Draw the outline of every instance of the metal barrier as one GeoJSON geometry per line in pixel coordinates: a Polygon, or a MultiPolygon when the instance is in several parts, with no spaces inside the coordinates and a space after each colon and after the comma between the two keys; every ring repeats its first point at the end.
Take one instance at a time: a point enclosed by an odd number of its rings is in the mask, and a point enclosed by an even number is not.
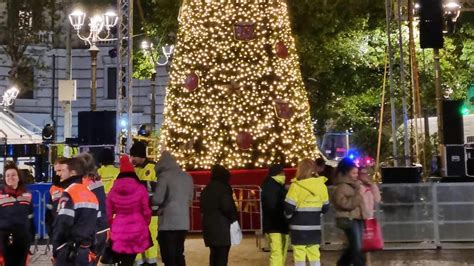
{"type": "Polygon", "coordinates": [[[42,222],[41,216],[41,212],[43,208],[43,206],[41,202],[42,195],[40,191],[30,191],[30,192],[32,196],[33,216],[34,224],[36,235],[40,236],[41,224],[41,220],[42,222]]]}
{"type": "MultiPolygon", "coordinates": [[[[381,227],[387,248],[432,248],[452,246],[453,242],[459,243],[474,242],[474,183],[421,183],[417,184],[389,184],[379,186],[382,194],[382,202],[377,206],[376,215],[381,227]]],[[[233,186],[233,195],[239,215],[239,222],[243,231],[248,232],[256,232],[257,236],[262,236],[261,231],[262,221],[260,196],[261,190],[259,186],[250,185],[248,186],[233,186]]],[[[329,249],[342,246],[345,238],[342,231],[335,226],[334,208],[330,208],[329,212],[322,217],[322,247],[329,249]]],[[[35,211],[35,226],[40,238],[48,238],[44,221],[44,216],[46,209],[46,198],[49,184],[40,184],[39,187],[29,187],[33,197],[33,204],[35,211]]],[[[190,208],[190,232],[202,232],[201,216],[199,205],[200,195],[205,186],[195,185],[194,199],[190,208]]]]}
{"type": "MultiPolygon", "coordinates": [[[[239,185],[237,186],[232,186],[234,202],[235,201],[239,217],[239,221],[242,231],[247,232],[252,232],[260,230],[262,224],[260,195],[261,190],[259,186],[253,185],[239,185]]],[[[190,232],[202,232],[202,227],[200,209],[199,205],[200,195],[205,186],[201,185],[195,185],[194,197],[190,211],[190,232]]]]}
{"type": "MultiPolygon", "coordinates": [[[[453,246],[453,242],[474,242],[474,183],[422,183],[418,184],[393,184],[381,185],[382,201],[377,207],[376,215],[382,230],[387,249],[405,248],[433,248],[453,246]]],[[[323,216],[323,247],[329,249],[339,247],[343,244],[345,238],[342,231],[335,227],[334,209],[331,208],[329,212],[323,216]]]]}
{"type": "Polygon", "coordinates": [[[27,185],[28,190],[32,195],[32,201],[34,213],[34,222],[36,233],[39,239],[46,239],[48,238],[46,230],[45,221],[46,204],[46,200],[49,195],[49,189],[51,185],[50,183],[41,183],[37,184],[27,185]]]}

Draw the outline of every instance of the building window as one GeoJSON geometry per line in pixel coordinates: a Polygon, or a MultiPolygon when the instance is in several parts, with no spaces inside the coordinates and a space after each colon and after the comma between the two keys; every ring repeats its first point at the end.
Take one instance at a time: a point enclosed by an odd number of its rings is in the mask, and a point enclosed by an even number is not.
{"type": "Polygon", "coordinates": [[[107,67],[107,79],[106,83],[107,93],[107,99],[117,99],[117,68],[115,67],[107,67]]]}
{"type": "Polygon", "coordinates": [[[16,81],[17,86],[20,91],[18,97],[18,98],[25,99],[33,99],[34,97],[34,71],[33,67],[23,66],[22,66],[18,68],[18,69],[16,81]]]}

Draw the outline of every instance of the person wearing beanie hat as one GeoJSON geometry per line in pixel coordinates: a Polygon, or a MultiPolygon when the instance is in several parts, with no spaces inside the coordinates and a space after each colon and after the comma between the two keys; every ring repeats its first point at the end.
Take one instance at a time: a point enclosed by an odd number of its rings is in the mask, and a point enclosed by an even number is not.
{"type": "Polygon", "coordinates": [[[151,236],[148,228],[151,218],[151,210],[149,204],[149,199],[147,190],[140,181],[135,173],[134,168],[128,156],[124,155],[120,158],[120,173],[114,183],[108,195],[106,203],[107,211],[107,218],[111,228],[111,248],[113,252],[115,262],[122,266],[130,266],[134,265],[136,255],[143,252],[152,246],[151,236]]]}
{"type": "Polygon", "coordinates": [[[148,159],[146,155],[146,144],[140,141],[139,142],[135,142],[132,146],[130,150],[131,163],[135,166],[135,171],[137,175],[140,180],[146,182],[149,192],[153,191],[156,184],[156,180],[155,163],[148,159]],[[151,181],[153,183],[147,183],[151,181]]]}
{"type": "Polygon", "coordinates": [[[158,220],[157,213],[158,207],[151,205],[153,195],[155,191],[156,186],[157,178],[155,170],[155,163],[148,159],[146,155],[146,151],[147,147],[144,142],[138,141],[133,144],[130,150],[130,155],[132,163],[135,167],[135,172],[139,179],[146,187],[149,194],[150,200],[150,206],[152,210],[152,214],[153,216],[149,228],[152,235],[153,246],[142,254],[137,255],[137,265],[149,265],[153,266],[157,265],[158,259],[158,245],[157,241],[158,227],[158,220]]]}
{"type": "Polygon", "coordinates": [[[114,166],[115,158],[114,150],[110,148],[104,148],[99,155],[98,159],[100,166],[97,170],[97,174],[99,175],[102,182],[104,186],[105,193],[108,194],[112,186],[114,181],[120,172],[118,168],[114,166]]]}
{"type": "Polygon", "coordinates": [[[276,164],[270,166],[268,175],[262,184],[261,189],[261,197],[263,221],[263,233],[266,234],[270,248],[270,266],[284,266],[286,261],[288,245],[288,239],[289,229],[287,220],[284,214],[284,203],[287,192],[285,185],[286,178],[284,172],[284,167],[280,164],[276,164]]]}
{"type": "Polygon", "coordinates": [[[145,143],[141,141],[138,141],[133,144],[130,150],[130,156],[132,157],[132,161],[133,161],[133,157],[144,158],[146,158],[146,148],[147,148],[145,143]]]}
{"type": "Polygon", "coordinates": [[[230,173],[227,169],[220,165],[214,165],[211,170],[211,180],[201,193],[200,200],[200,209],[202,216],[203,237],[206,246],[210,248],[210,265],[227,265],[231,243],[230,234],[230,227],[233,222],[237,221],[238,214],[234,200],[231,186],[229,185],[230,173]]]}

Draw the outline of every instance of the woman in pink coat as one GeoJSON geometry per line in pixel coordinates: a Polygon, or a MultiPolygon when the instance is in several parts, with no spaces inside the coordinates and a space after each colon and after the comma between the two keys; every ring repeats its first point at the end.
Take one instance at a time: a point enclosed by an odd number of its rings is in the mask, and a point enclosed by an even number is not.
{"type": "Polygon", "coordinates": [[[106,205],[107,209],[107,216],[111,230],[112,251],[116,253],[114,257],[118,264],[124,266],[133,266],[136,255],[143,252],[152,245],[148,226],[151,219],[151,210],[149,206],[149,198],[145,186],[140,183],[128,156],[125,155],[120,158],[120,173],[114,183],[112,188],[107,197],[106,205]]]}
{"type": "Polygon", "coordinates": [[[360,188],[359,192],[362,198],[361,209],[362,213],[362,217],[364,220],[374,218],[375,205],[381,201],[381,197],[379,189],[377,185],[373,182],[369,176],[367,169],[363,167],[359,168],[358,179],[360,183],[360,188]]]}

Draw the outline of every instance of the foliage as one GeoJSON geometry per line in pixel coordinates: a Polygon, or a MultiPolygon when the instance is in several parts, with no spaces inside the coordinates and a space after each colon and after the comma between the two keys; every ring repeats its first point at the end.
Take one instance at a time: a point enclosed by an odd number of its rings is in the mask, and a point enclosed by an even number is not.
{"type": "Polygon", "coordinates": [[[35,33],[44,28],[44,18],[43,13],[49,4],[49,0],[40,0],[32,2],[25,0],[8,0],[7,3],[8,18],[6,24],[0,27],[5,34],[5,44],[1,47],[11,60],[11,68],[9,72],[9,79],[11,84],[18,84],[22,82],[18,75],[20,68],[30,67],[29,66],[30,57],[24,55],[28,47],[35,42],[35,33]]]}
{"type": "Polygon", "coordinates": [[[178,27],[178,13],[181,5],[181,1],[175,0],[171,1],[167,0],[151,0],[145,1],[137,1],[137,10],[134,21],[134,30],[135,34],[142,34],[143,38],[137,38],[134,42],[135,47],[141,47],[141,42],[145,40],[153,45],[146,53],[141,49],[135,49],[133,61],[134,61],[134,70],[133,77],[139,79],[149,79],[155,71],[156,62],[160,56],[163,56],[161,48],[168,44],[173,44],[176,40],[176,35],[178,27]]]}

